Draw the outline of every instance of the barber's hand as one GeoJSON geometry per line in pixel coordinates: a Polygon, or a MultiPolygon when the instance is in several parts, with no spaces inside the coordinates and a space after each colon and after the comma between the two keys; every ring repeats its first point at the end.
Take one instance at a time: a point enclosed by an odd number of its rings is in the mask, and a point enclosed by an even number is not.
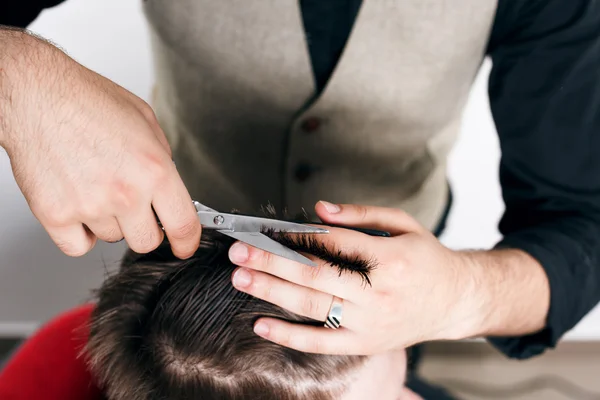
{"type": "Polygon", "coordinates": [[[17,48],[12,57],[3,58],[4,84],[0,98],[0,143],[8,153],[16,180],[32,211],[61,250],[69,256],[82,256],[93,247],[97,238],[109,242],[118,241],[124,237],[133,251],[145,253],[155,249],[163,239],[163,232],[158,226],[153,208],[163,225],[175,254],[182,258],[191,257],[199,243],[201,228],[189,195],[172,161],[170,148],[152,110],[145,102],[121,87],[77,63],[56,48],[40,40],[15,34],[15,39],[4,37],[5,43],[17,48]]]}
{"type": "Polygon", "coordinates": [[[471,271],[467,255],[452,251],[440,244],[436,238],[412,218],[400,210],[349,205],[336,206],[321,202],[315,207],[319,216],[326,224],[378,229],[391,232],[392,238],[373,237],[347,229],[330,228],[330,234],[314,236],[328,247],[378,263],[371,275],[371,286],[365,285],[359,276],[345,273],[340,277],[336,269],[319,260],[319,268],[314,268],[296,263],[238,242],[231,248],[230,257],[234,263],[242,267],[234,272],[233,281],[236,288],[295,313],[320,321],[325,321],[334,295],[343,299],[342,328],[336,330],[289,323],[271,318],[260,318],[255,325],[255,332],[269,340],[304,352],[334,354],[353,354],[368,355],[407,347],[424,341],[459,339],[470,336],[474,327],[478,325],[480,302],[474,291],[477,281],[471,271]]]}

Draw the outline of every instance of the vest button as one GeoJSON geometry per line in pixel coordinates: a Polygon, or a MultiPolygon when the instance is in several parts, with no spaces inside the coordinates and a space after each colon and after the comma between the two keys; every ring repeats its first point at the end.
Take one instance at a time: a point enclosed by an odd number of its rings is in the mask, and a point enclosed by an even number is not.
{"type": "Polygon", "coordinates": [[[294,176],[297,181],[301,183],[307,181],[312,175],[314,171],[314,168],[308,164],[304,163],[301,163],[296,166],[294,173],[294,176]]]}
{"type": "Polygon", "coordinates": [[[321,120],[319,118],[315,117],[310,117],[303,121],[301,125],[302,130],[307,133],[311,133],[317,131],[319,128],[321,124],[321,120]]]}

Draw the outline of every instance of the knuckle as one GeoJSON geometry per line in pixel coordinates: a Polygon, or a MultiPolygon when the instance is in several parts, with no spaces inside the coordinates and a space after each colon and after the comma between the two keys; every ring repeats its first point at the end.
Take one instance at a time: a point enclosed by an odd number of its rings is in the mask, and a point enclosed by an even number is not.
{"type": "Polygon", "coordinates": [[[157,118],[155,113],[153,109],[147,102],[142,100],[139,108],[141,113],[146,120],[150,123],[154,125],[155,124],[157,124],[157,118]]]}
{"type": "Polygon", "coordinates": [[[263,265],[269,270],[272,268],[275,261],[274,255],[271,253],[264,251],[260,251],[261,255],[260,260],[261,264],[263,265]]]}
{"type": "Polygon", "coordinates": [[[138,194],[133,186],[120,179],[116,179],[116,180],[112,182],[112,186],[111,191],[113,200],[113,204],[119,212],[124,212],[128,210],[133,209],[138,203],[138,194]]]}
{"type": "Polygon", "coordinates": [[[46,224],[52,226],[56,227],[60,227],[68,225],[72,220],[70,213],[62,212],[56,212],[58,213],[50,212],[41,212],[40,219],[46,222],[46,224]]]}
{"type": "Polygon", "coordinates": [[[96,202],[90,201],[82,201],[80,204],[78,213],[84,221],[97,220],[101,215],[105,207],[103,207],[96,202]]]}
{"type": "Polygon", "coordinates": [[[318,301],[317,301],[311,296],[305,296],[302,301],[300,309],[303,315],[310,317],[314,317],[319,316],[320,318],[319,312],[321,308],[318,301]]]}
{"type": "Polygon", "coordinates": [[[322,269],[325,266],[320,266],[316,268],[306,266],[302,266],[301,279],[300,283],[304,286],[311,286],[313,282],[318,280],[322,274],[322,269]]]}
{"type": "Polygon", "coordinates": [[[108,237],[108,238],[112,240],[117,241],[123,238],[123,234],[120,229],[121,228],[116,227],[111,227],[107,233],[108,237]]]}
{"type": "Polygon", "coordinates": [[[148,253],[154,250],[159,246],[161,242],[159,237],[156,233],[152,232],[146,232],[139,236],[136,241],[131,247],[137,252],[143,254],[148,253]]]}
{"type": "Polygon", "coordinates": [[[111,242],[116,242],[123,238],[123,235],[119,228],[115,227],[111,227],[106,230],[106,231],[101,234],[103,235],[98,237],[104,241],[111,242]]]}
{"type": "Polygon", "coordinates": [[[273,254],[270,253],[261,249],[256,248],[250,245],[246,245],[249,249],[249,260],[254,266],[262,271],[266,272],[270,272],[274,269],[274,265],[273,265],[276,261],[273,254]]]}
{"type": "Polygon", "coordinates": [[[382,313],[387,314],[395,313],[398,309],[398,304],[396,304],[396,299],[394,293],[387,291],[380,291],[376,296],[376,302],[379,308],[382,313]]]}
{"type": "Polygon", "coordinates": [[[306,347],[308,352],[315,353],[322,353],[324,349],[323,341],[321,339],[317,338],[314,338],[310,339],[306,339],[306,347]]]}
{"type": "Polygon", "coordinates": [[[357,205],[356,208],[357,217],[361,222],[366,220],[368,216],[368,210],[366,206],[361,205],[357,205]]]}
{"type": "Polygon", "coordinates": [[[74,214],[71,207],[67,206],[63,207],[46,206],[37,208],[34,212],[40,220],[49,225],[59,227],[68,225],[73,222],[74,218],[74,214]]]}
{"type": "Polygon", "coordinates": [[[183,240],[188,239],[194,237],[198,232],[200,227],[199,222],[197,218],[190,218],[192,219],[187,219],[183,221],[171,230],[170,235],[172,239],[179,240],[183,240]]]}
{"type": "Polygon", "coordinates": [[[161,233],[157,226],[153,228],[150,223],[151,222],[146,220],[136,221],[136,223],[126,236],[127,243],[135,252],[145,254],[157,248],[160,244],[161,233]]]}
{"type": "Polygon", "coordinates": [[[391,264],[391,268],[386,268],[390,271],[390,275],[394,274],[394,278],[402,278],[402,277],[406,278],[406,275],[409,270],[410,261],[405,253],[404,255],[402,251],[395,254],[395,259],[393,260],[393,264],[391,264]]]}
{"type": "Polygon", "coordinates": [[[264,300],[268,302],[273,302],[274,300],[273,286],[268,284],[264,285],[265,284],[261,285],[262,288],[260,297],[264,300]]]}
{"type": "Polygon", "coordinates": [[[147,171],[148,175],[152,180],[154,187],[159,187],[165,184],[166,181],[170,178],[172,165],[166,162],[167,157],[163,157],[162,155],[151,154],[147,154],[144,158],[143,165],[144,170],[147,171]]]}

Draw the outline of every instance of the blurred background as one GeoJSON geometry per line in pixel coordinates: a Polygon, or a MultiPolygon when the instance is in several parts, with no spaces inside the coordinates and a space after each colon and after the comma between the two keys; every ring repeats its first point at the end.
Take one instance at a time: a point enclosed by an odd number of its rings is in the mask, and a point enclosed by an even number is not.
{"type": "MultiPolygon", "coordinates": [[[[75,259],[64,256],[54,245],[33,216],[14,181],[8,158],[0,148],[0,340],[0,353],[14,345],[15,341],[30,334],[43,322],[59,312],[86,301],[90,296],[90,291],[101,283],[107,269],[113,268],[123,252],[123,244],[100,244],[86,257],[75,259]]],[[[430,345],[423,369],[424,374],[437,381],[445,381],[466,399],[500,398],[529,399],[583,399],[600,398],[586,394],[555,377],[545,378],[547,374],[559,375],[582,388],[600,390],[600,306],[566,336],[564,343],[555,351],[531,361],[519,362],[506,360],[483,342],[430,345]],[[540,377],[521,388],[516,383],[535,377],[540,377]],[[513,393],[496,391],[503,388],[523,389],[513,393]],[[482,388],[472,387],[473,382],[484,384],[482,388]]],[[[30,29],[55,43],[82,64],[111,79],[144,99],[149,100],[153,75],[147,27],[139,1],[107,0],[70,0],[63,5],[44,12],[34,23],[30,29]]],[[[500,238],[496,226],[503,209],[498,177],[499,148],[486,93],[490,61],[486,61],[476,82],[465,112],[462,133],[450,159],[450,177],[456,201],[442,242],[453,248],[489,248],[500,238]]]]}

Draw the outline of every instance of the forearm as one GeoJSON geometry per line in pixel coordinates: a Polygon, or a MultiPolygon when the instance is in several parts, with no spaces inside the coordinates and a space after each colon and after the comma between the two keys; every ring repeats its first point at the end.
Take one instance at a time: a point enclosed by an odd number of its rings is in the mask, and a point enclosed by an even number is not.
{"type": "MultiPolygon", "coordinates": [[[[46,41],[18,28],[0,26],[0,77],[0,146],[8,150],[9,144],[15,136],[15,130],[11,125],[10,121],[16,119],[15,112],[26,103],[31,107],[36,107],[28,98],[32,88],[37,88],[43,82],[50,84],[47,72],[56,67],[61,57],[65,58],[64,53],[46,41]]],[[[24,124],[28,121],[20,121],[19,124],[24,124]]]]}
{"type": "Polygon", "coordinates": [[[550,287],[548,278],[540,263],[526,252],[516,249],[498,249],[487,251],[481,251],[461,252],[469,268],[470,273],[472,305],[474,309],[475,321],[467,336],[474,337],[501,336],[521,336],[537,332],[544,328],[550,304],[550,287]]]}
{"type": "Polygon", "coordinates": [[[19,82],[23,80],[23,57],[27,57],[23,54],[31,48],[31,43],[33,39],[23,30],[16,28],[0,26],[0,60],[0,147],[7,148],[10,136],[12,137],[12,128],[10,127],[9,120],[13,113],[16,100],[15,95],[18,91],[19,82]]]}

